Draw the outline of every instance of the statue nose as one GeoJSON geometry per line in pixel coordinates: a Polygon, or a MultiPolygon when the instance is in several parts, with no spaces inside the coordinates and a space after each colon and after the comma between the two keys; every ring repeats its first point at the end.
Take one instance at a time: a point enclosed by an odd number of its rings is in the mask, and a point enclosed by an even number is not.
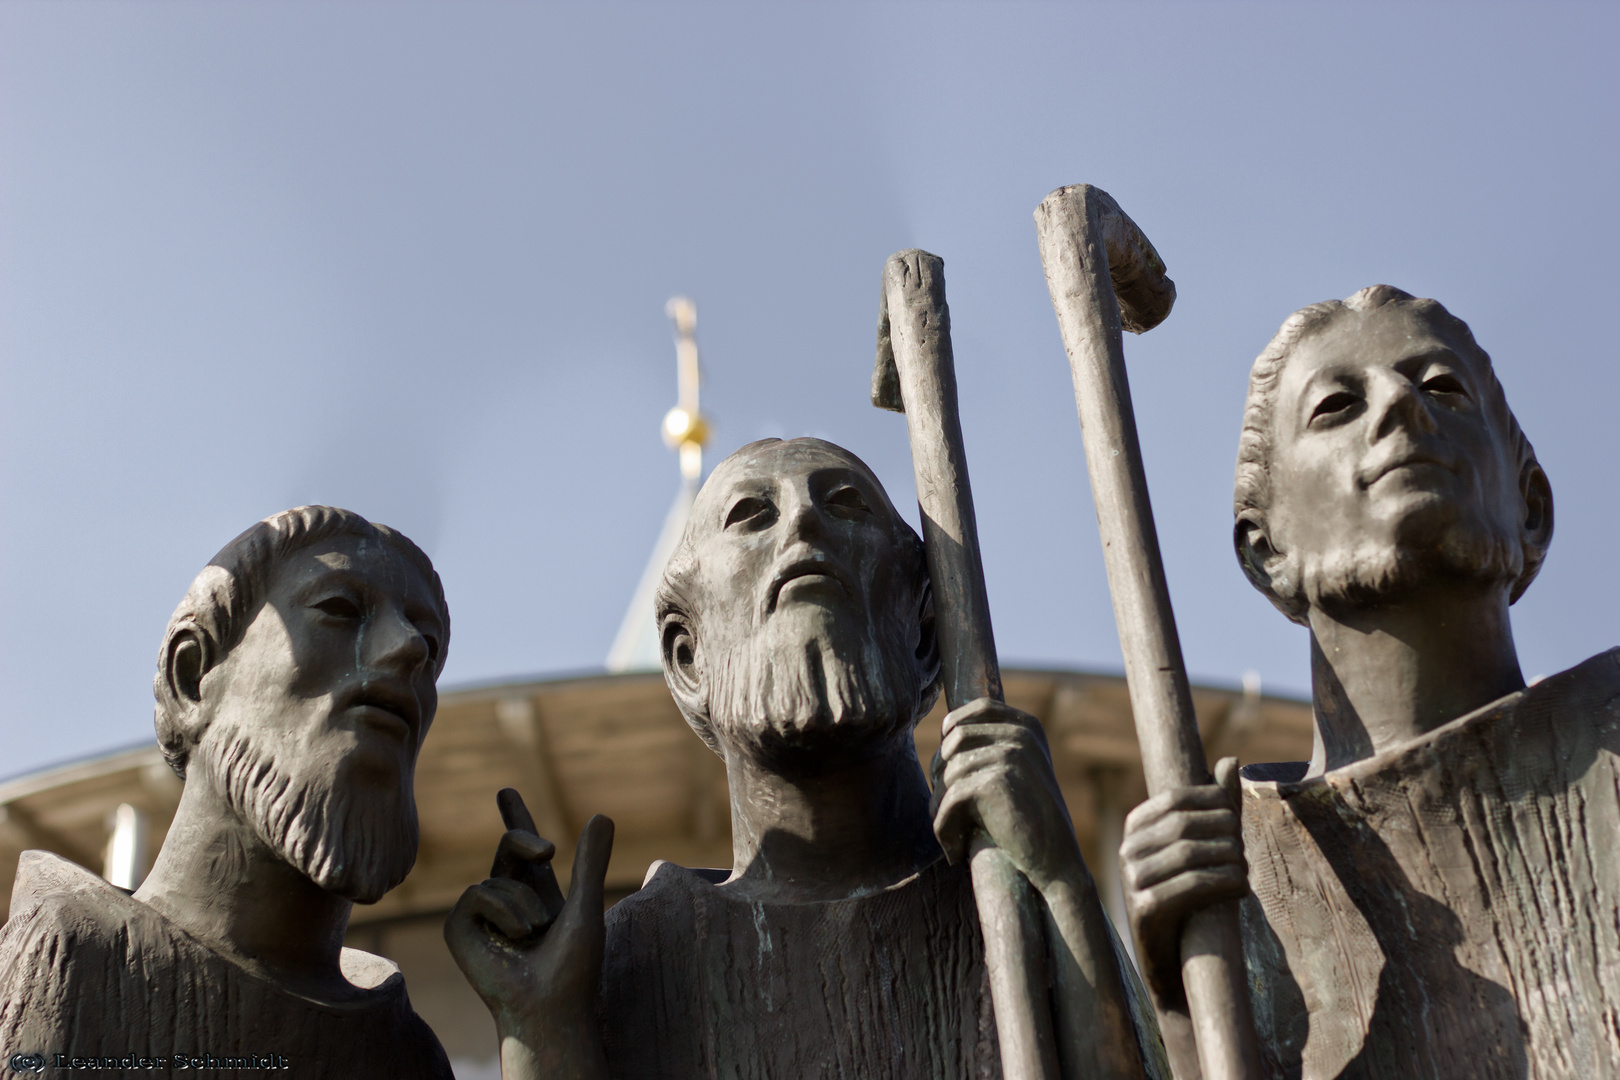
{"type": "Polygon", "coordinates": [[[1426,434],[1436,431],[1436,425],[1417,388],[1410,379],[1392,372],[1374,399],[1374,421],[1369,430],[1369,442],[1375,442],[1399,430],[1413,430],[1426,434]]]}
{"type": "Polygon", "coordinates": [[[797,501],[788,514],[787,538],[789,543],[824,539],[826,535],[825,518],[821,507],[812,499],[807,497],[797,501]]]}
{"type": "Polygon", "coordinates": [[[380,613],[369,636],[369,659],[374,666],[409,674],[414,672],[428,660],[430,651],[426,638],[413,622],[400,611],[389,609],[380,613]]]}

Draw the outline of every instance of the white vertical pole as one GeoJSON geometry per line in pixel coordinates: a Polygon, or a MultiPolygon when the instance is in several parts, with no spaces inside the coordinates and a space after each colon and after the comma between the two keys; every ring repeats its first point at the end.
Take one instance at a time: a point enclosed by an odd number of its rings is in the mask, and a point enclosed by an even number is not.
{"type": "Polygon", "coordinates": [[[112,828],[106,851],[104,876],[111,884],[122,889],[133,890],[138,887],[149,869],[148,858],[148,828],[147,813],[125,802],[111,814],[112,828]]]}

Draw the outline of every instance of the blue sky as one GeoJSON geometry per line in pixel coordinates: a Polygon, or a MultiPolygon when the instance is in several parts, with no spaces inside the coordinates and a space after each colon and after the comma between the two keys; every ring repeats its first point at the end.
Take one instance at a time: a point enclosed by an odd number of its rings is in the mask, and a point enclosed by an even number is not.
{"type": "Polygon", "coordinates": [[[657,427],[676,390],[666,297],[695,297],[718,452],[767,435],[815,434],[847,445],[874,465],[900,505],[913,505],[904,421],[867,404],[881,263],[892,250],[919,245],[946,258],[967,441],[1003,662],[1111,669],[1120,663],[1064,357],[1041,273],[1030,212],[1052,187],[1086,180],[1110,190],[1156,242],[1180,288],[1172,318],[1127,347],[1159,529],[1192,676],[1231,684],[1252,668],[1272,691],[1301,692],[1308,682],[1306,638],[1249,588],[1229,549],[1232,468],[1248,365],[1290,310],[1380,281],[1440,299],[1475,328],[1552,480],[1559,524],[1547,567],[1514,614],[1526,676],[1558,670],[1615,643],[1619,375],[1608,319],[1618,293],[1615,5],[1240,4],[385,4],[1,2],[0,14],[0,722],[9,773],[150,737],[153,660],[168,614],[213,551],[257,518],[300,502],[342,504],[412,535],[440,566],[456,624],[445,685],[600,665],[678,482],[657,427]]]}

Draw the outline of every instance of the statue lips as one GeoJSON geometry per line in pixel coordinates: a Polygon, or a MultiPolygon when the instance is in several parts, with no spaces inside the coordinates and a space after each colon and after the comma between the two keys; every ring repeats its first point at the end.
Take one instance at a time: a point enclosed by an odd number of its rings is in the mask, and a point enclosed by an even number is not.
{"type": "Polygon", "coordinates": [[[792,560],[777,570],[773,577],[768,597],[767,613],[774,612],[778,606],[782,592],[791,582],[803,579],[814,579],[835,584],[847,595],[851,594],[847,573],[829,556],[818,552],[815,556],[792,560]]]}
{"type": "Polygon", "coordinates": [[[362,725],[373,730],[408,743],[413,741],[420,728],[420,708],[415,696],[404,684],[391,680],[365,680],[345,696],[341,712],[360,708],[362,725]]]}
{"type": "Polygon", "coordinates": [[[1394,457],[1363,471],[1364,479],[1361,484],[1362,489],[1370,488],[1379,481],[1399,470],[1416,468],[1424,466],[1434,467],[1455,475],[1456,471],[1455,467],[1435,456],[1421,453],[1406,453],[1394,457]]]}

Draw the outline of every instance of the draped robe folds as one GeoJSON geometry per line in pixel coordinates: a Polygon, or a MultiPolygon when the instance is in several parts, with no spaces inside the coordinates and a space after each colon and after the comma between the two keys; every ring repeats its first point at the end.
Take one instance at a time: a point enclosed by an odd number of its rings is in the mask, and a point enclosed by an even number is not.
{"type": "MultiPolygon", "coordinates": [[[[999,1046],[970,872],[941,860],[886,890],[848,899],[818,903],[758,902],[718,886],[729,872],[655,864],[643,889],[609,909],[601,1009],[610,1076],[619,1080],[999,1080],[999,1046]]],[[[1116,938],[1115,947],[1150,1079],[1169,1078],[1150,1005],[1116,938]]]]}
{"type": "Polygon", "coordinates": [[[993,1080],[1000,1077],[999,1053],[977,914],[967,872],[940,861],[892,889],[828,903],[774,903],[746,900],[716,885],[729,874],[657,863],[644,888],[609,910],[607,950],[601,1001],[610,1073],[614,1080],[836,1080],[993,1080]]]}
{"type": "Polygon", "coordinates": [[[1613,649],[1396,748],[1306,781],[1303,764],[1251,766],[1244,770],[1243,827],[1253,894],[1244,904],[1244,930],[1254,1008],[1273,1077],[1439,1080],[1596,1080],[1620,1076],[1620,652],[1613,649]]]}
{"type": "Polygon", "coordinates": [[[16,1053],[44,1054],[47,1071],[54,1071],[55,1058],[166,1058],[164,1069],[103,1067],[96,1075],[158,1076],[206,1070],[209,1075],[256,1075],[265,1070],[307,1077],[452,1080],[450,1065],[436,1037],[411,1008],[401,973],[391,961],[352,948],[341,951],[342,972],[359,993],[341,1002],[323,1002],[293,994],[217,953],[149,907],[85,869],[47,852],[32,851],[22,854],[9,919],[0,935],[0,1047],[7,1058],[16,1053]],[[255,1060],[245,1068],[210,1068],[206,1058],[255,1060]]]}

